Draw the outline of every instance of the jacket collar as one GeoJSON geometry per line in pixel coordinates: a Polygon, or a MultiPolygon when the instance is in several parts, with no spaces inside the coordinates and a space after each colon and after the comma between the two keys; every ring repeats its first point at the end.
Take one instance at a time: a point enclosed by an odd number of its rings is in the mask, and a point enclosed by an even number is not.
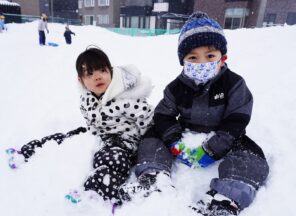
{"type": "MultiPolygon", "coordinates": [[[[102,105],[105,105],[106,103],[114,98],[122,98],[135,99],[149,96],[153,87],[150,79],[146,77],[141,76],[140,72],[135,66],[131,65],[115,67],[113,69],[113,75],[112,80],[110,84],[104,94],[100,97],[102,105]]],[[[83,85],[79,83],[80,85],[81,94],[85,95],[86,94],[91,92],[86,89],[83,85]]]]}

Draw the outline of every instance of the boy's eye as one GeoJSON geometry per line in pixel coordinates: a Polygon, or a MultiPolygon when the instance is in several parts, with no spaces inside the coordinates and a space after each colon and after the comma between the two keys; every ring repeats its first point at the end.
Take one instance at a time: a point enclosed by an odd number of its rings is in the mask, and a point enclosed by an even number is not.
{"type": "Polygon", "coordinates": [[[194,56],[189,56],[188,58],[189,60],[193,60],[198,59],[194,56]]]}
{"type": "Polygon", "coordinates": [[[208,54],[208,58],[214,58],[215,56],[216,55],[210,54],[208,54]]]}

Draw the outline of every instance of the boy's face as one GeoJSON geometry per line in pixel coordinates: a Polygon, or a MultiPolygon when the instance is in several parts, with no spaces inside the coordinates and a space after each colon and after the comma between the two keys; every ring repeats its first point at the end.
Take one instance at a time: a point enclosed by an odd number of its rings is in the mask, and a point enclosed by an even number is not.
{"type": "Polygon", "coordinates": [[[221,52],[213,47],[206,46],[202,46],[194,49],[184,57],[184,61],[187,61],[193,63],[204,63],[218,61],[218,68],[220,68],[223,66],[224,66],[225,61],[227,58],[226,54],[222,56],[221,52]]]}
{"type": "Polygon", "coordinates": [[[106,67],[105,69],[97,70],[96,70],[89,74],[89,72],[88,74],[86,69],[86,71],[82,77],[83,78],[78,78],[80,82],[84,85],[86,89],[92,92],[98,96],[99,96],[104,93],[110,84],[112,79],[111,75],[111,71],[106,67]]]}

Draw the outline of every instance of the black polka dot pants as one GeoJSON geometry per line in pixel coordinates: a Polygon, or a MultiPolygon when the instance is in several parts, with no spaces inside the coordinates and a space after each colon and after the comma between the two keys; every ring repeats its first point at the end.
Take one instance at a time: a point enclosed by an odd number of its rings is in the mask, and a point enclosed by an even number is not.
{"type": "Polygon", "coordinates": [[[127,151],[119,147],[111,147],[107,146],[104,147],[94,155],[93,167],[95,168],[94,173],[87,180],[84,184],[85,190],[93,190],[103,197],[104,200],[109,200],[114,203],[119,203],[120,201],[118,195],[118,188],[125,182],[129,175],[132,164],[131,159],[131,154],[127,151]]]}

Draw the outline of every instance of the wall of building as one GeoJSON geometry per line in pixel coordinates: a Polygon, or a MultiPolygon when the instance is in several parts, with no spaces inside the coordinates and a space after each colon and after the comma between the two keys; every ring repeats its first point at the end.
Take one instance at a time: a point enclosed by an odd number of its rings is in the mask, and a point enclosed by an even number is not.
{"type": "Polygon", "coordinates": [[[247,20],[246,18],[246,22],[245,26],[249,28],[260,27],[262,26],[264,16],[267,0],[254,0],[249,3],[249,14],[247,20]]]}
{"type": "Polygon", "coordinates": [[[266,19],[267,14],[276,14],[275,24],[282,24],[286,23],[288,12],[296,12],[296,0],[268,0],[267,3],[265,13],[264,15],[266,19]]]}
{"type": "Polygon", "coordinates": [[[185,14],[191,14],[193,11],[194,0],[185,0],[187,1],[179,0],[170,0],[166,2],[169,2],[169,11],[170,13],[185,14]]]}
{"type": "Polygon", "coordinates": [[[94,17],[94,22],[93,24],[104,27],[119,27],[120,23],[120,17],[119,19],[120,13],[120,9],[121,1],[117,0],[110,0],[108,6],[98,6],[98,0],[95,0],[95,3],[93,7],[84,7],[84,3],[83,6],[83,7],[79,9],[79,15],[81,16],[82,20],[82,21],[85,25],[85,17],[86,15],[90,15],[94,17]],[[108,15],[109,17],[109,24],[101,24],[100,25],[98,16],[100,15],[108,15]]]}
{"type": "Polygon", "coordinates": [[[120,25],[120,10],[121,2],[118,0],[116,1],[112,1],[112,5],[111,9],[114,11],[111,13],[112,18],[112,22],[109,23],[112,23],[112,27],[119,27],[120,25]]]}
{"type": "MultiPolygon", "coordinates": [[[[213,0],[196,0],[194,6],[194,11],[199,10],[207,13],[209,16],[210,17],[218,21],[221,26],[224,26],[225,12],[227,8],[247,8],[249,3],[249,1],[231,1],[213,0]]],[[[253,0],[256,1],[258,0],[253,0]]]]}
{"type": "Polygon", "coordinates": [[[54,17],[59,17],[71,19],[78,19],[78,0],[54,0],[53,5],[54,13],[54,17]]]}
{"type": "Polygon", "coordinates": [[[21,10],[23,15],[31,15],[38,16],[40,15],[39,0],[13,0],[13,2],[15,2],[21,5],[21,10]]]}
{"type": "Polygon", "coordinates": [[[195,0],[194,10],[200,10],[206,12],[211,17],[218,21],[223,27],[225,23],[225,12],[227,8],[248,8],[248,14],[245,18],[243,27],[251,28],[256,27],[262,27],[264,24],[264,22],[272,20],[271,16],[275,16],[274,24],[282,24],[286,23],[288,14],[289,12],[293,12],[295,17],[295,23],[296,21],[296,0],[222,0],[195,0]]]}

